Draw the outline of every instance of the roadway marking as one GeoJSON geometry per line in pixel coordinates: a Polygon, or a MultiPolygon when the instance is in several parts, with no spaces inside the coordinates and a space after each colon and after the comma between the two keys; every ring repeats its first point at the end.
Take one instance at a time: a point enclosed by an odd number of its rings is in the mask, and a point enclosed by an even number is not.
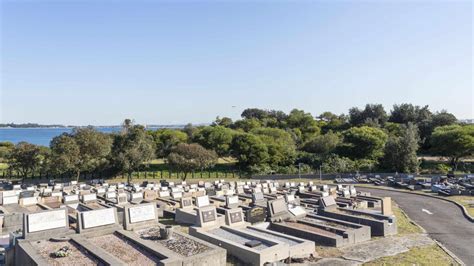
{"type": "Polygon", "coordinates": [[[426,209],[422,209],[422,211],[428,213],[426,214],[432,215],[433,213],[426,209]]]}

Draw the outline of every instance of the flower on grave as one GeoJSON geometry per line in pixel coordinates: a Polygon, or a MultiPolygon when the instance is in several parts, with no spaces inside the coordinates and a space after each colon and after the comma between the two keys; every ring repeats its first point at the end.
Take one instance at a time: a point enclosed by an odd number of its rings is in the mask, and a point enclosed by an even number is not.
{"type": "Polygon", "coordinates": [[[72,252],[72,250],[67,246],[63,246],[65,247],[60,248],[58,251],[54,252],[54,256],[58,258],[61,257],[65,257],[69,256],[72,252]]]}

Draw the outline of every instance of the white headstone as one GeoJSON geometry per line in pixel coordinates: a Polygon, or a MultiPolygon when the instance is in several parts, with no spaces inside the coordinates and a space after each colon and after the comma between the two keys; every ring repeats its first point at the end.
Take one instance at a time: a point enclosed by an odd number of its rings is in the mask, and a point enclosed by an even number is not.
{"type": "Polygon", "coordinates": [[[38,203],[37,198],[38,197],[28,197],[26,198],[22,198],[21,201],[23,205],[23,206],[36,205],[38,203]]]}
{"type": "Polygon", "coordinates": [[[27,231],[31,233],[32,232],[42,231],[45,230],[59,228],[67,226],[67,221],[66,212],[62,209],[60,210],[56,210],[44,212],[28,214],[27,219],[27,231]]]}
{"type": "Polygon", "coordinates": [[[130,222],[133,223],[147,221],[156,219],[155,208],[155,206],[151,204],[147,204],[145,205],[140,205],[135,207],[131,207],[127,210],[129,210],[130,222]]]}
{"type": "Polygon", "coordinates": [[[286,197],[287,202],[290,203],[291,203],[295,201],[295,196],[292,194],[287,194],[286,197]]]}
{"type": "Polygon", "coordinates": [[[137,193],[132,193],[131,196],[132,200],[143,199],[143,193],[139,192],[137,193]]]}
{"type": "Polygon", "coordinates": [[[114,224],[115,222],[115,217],[114,208],[107,208],[105,209],[100,209],[83,212],[81,212],[83,224],[84,229],[90,228],[107,225],[114,224]]]}
{"type": "Polygon", "coordinates": [[[74,194],[75,195],[65,195],[64,198],[63,197],[65,203],[70,202],[78,201],[79,199],[78,195],[74,194]]]}
{"type": "Polygon", "coordinates": [[[170,192],[168,191],[160,191],[159,193],[159,197],[164,198],[168,197],[170,196],[170,192]]]}
{"type": "Polygon", "coordinates": [[[97,197],[95,193],[91,193],[93,194],[86,194],[82,195],[82,200],[83,202],[96,201],[97,199],[97,197]]]}
{"type": "Polygon", "coordinates": [[[204,207],[210,205],[209,199],[207,195],[205,196],[201,196],[196,198],[196,206],[199,207],[204,207]]]}
{"type": "Polygon", "coordinates": [[[11,196],[3,197],[3,205],[12,204],[18,204],[19,197],[15,195],[16,196],[11,196]]]}
{"type": "Polygon", "coordinates": [[[172,198],[174,199],[178,199],[182,198],[182,192],[172,192],[172,198]]]}
{"type": "Polygon", "coordinates": [[[226,199],[226,205],[228,208],[232,207],[237,206],[239,205],[239,201],[238,196],[228,196],[226,199]]]}
{"type": "Polygon", "coordinates": [[[52,191],[51,196],[56,197],[62,197],[63,193],[62,195],[62,192],[53,192],[52,191]]]}
{"type": "Polygon", "coordinates": [[[4,191],[3,190],[2,195],[3,198],[11,196],[15,196],[17,195],[15,191],[13,190],[6,190],[8,191],[4,191]]]}
{"type": "Polygon", "coordinates": [[[295,216],[304,216],[306,213],[305,209],[300,206],[295,206],[297,207],[291,208],[289,209],[290,213],[291,213],[295,216]]]}

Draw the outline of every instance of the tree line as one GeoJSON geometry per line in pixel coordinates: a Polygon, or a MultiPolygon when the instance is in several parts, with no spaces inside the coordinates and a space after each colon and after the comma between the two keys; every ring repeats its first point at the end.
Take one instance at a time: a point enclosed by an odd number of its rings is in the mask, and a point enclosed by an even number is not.
{"type": "Polygon", "coordinates": [[[47,148],[23,142],[16,145],[6,143],[0,144],[0,157],[6,157],[9,167],[25,177],[39,169],[55,175],[66,175],[78,177],[83,173],[105,171],[111,174],[126,174],[130,179],[133,172],[141,169],[154,158],[161,158],[172,168],[182,172],[184,180],[190,172],[212,168],[220,157],[235,162],[236,169],[252,174],[287,173],[306,172],[320,168],[327,173],[362,171],[418,172],[420,163],[417,157],[420,154],[448,157],[452,170],[456,170],[461,159],[474,155],[474,126],[459,123],[455,116],[447,111],[433,112],[426,106],[422,107],[409,104],[394,105],[389,114],[381,104],[368,104],[363,108],[352,107],[347,114],[337,114],[325,112],[316,117],[302,110],[295,109],[288,113],[282,111],[251,108],[244,110],[239,120],[235,121],[227,117],[219,117],[209,126],[195,126],[188,124],[182,129],[170,129],[148,130],[142,126],[133,124],[129,119],[124,121],[121,132],[108,134],[99,132],[91,127],[77,128],[54,138],[47,148]]]}

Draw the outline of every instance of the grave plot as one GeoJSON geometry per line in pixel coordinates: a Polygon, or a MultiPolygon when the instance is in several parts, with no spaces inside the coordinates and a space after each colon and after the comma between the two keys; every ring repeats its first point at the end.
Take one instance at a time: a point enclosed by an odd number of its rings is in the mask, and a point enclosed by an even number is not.
{"type": "Polygon", "coordinates": [[[100,248],[104,250],[118,259],[129,265],[155,265],[160,262],[164,257],[156,255],[142,247],[131,241],[119,233],[115,232],[116,233],[89,238],[87,238],[87,241],[100,248]]]}
{"type": "Polygon", "coordinates": [[[265,239],[272,240],[283,243],[289,245],[287,257],[297,256],[301,258],[303,257],[307,257],[314,252],[315,248],[314,242],[288,235],[266,229],[266,226],[250,226],[250,223],[243,221],[243,213],[241,208],[230,208],[226,210],[226,228],[231,228],[236,229],[249,235],[255,235],[265,239]]]}
{"type": "MultiPolygon", "coordinates": [[[[182,198],[181,205],[185,207],[177,209],[176,208],[175,221],[178,223],[192,225],[197,223],[197,216],[198,208],[202,208],[204,207],[211,206],[208,195],[202,196],[196,198],[196,206],[189,205],[189,198],[182,198]]],[[[224,224],[225,218],[222,214],[217,214],[217,220],[221,223],[219,224],[224,224]]]]}
{"type": "Polygon", "coordinates": [[[27,211],[19,205],[17,204],[8,204],[6,205],[0,206],[0,211],[2,215],[3,221],[3,226],[1,229],[2,232],[13,232],[22,229],[23,225],[23,213],[27,211]]]}
{"type": "Polygon", "coordinates": [[[367,203],[367,207],[370,208],[381,208],[381,206],[382,198],[368,195],[357,195],[357,199],[366,201],[367,203]]]}
{"type": "MultiPolygon", "coordinates": [[[[160,264],[163,265],[179,265],[178,260],[171,254],[163,252],[143,241],[135,235],[125,231],[119,226],[118,221],[117,212],[115,208],[92,210],[78,214],[78,227],[79,235],[75,235],[71,238],[77,243],[92,250],[96,253],[101,254],[99,258],[109,258],[115,260],[117,264],[152,265],[160,264]]],[[[133,216],[128,216],[129,221],[139,222],[141,216],[149,217],[148,213],[138,206],[139,209],[131,212],[133,216]]],[[[152,215],[152,220],[156,219],[156,210],[152,215]]],[[[148,204],[153,208],[155,208],[153,204],[148,204]]]]}
{"type": "MultiPolygon", "coordinates": [[[[25,209],[26,209],[27,212],[31,212],[31,213],[49,209],[50,208],[46,206],[40,203],[39,204],[38,197],[34,196],[33,197],[33,193],[31,193],[31,195],[26,196],[22,196],[19,200],[19,205],[25,209]]],[[[26,191],[28,192],[34,192],[32,191],[26,191]]]]}
{"type": "Polygon", "coordinates": [[[371,236],[382,236],[395,235],[397,232],[397,227],[395,215],[391,215],[391,201],[385,200],[382,208],[385,215],[371,212],[339,208],[335,203],[334,198],[330,197],[321,198],[318,211],[318,215],[349,222],[364,225],[371,227],[371,236]]]}
{"type": "MultiPolygon", "coordinates": [[[[221,226],[217,221],[217,215],[215,206],[198,209],[198,215],[199,221],[197,225],[190,228],[190,234],[218,246],[225,248],[228,253],[238,258],[244,262],[254,265],[262,265],[268,262],[274,262],[282,260],[288,257],[289,253],[289,245],[274,239],[269,239],[256,234],[227,226],[221,226]]],[[[226,219],[230,219],[237,223],[245,223],[243,219],[241,209],[239,215],[229,215],[226,219]]]]}
{"type": "Polygon", "coordinates": [[[15,249],[15,265],[88,265],[107,264],[118,263],[115,260],[102,257],[89,248],[85,247],[72,238],[73,234],[69,229],[68,218],[66,209],[57,209],[34,213],[24,214],[24,218],[23,239],[17,241],[15,249]]]}
{"type": "Polygon", "coordinates": [[[57,196],[50,196],[46,197],[42,197],[41,200],[41,204],[45,206],[46,206],[51,209],[56,209],[61,207],[62,206],[61,197],[57,196]]]}
{"type": "Polygon", "coordinates": [[[282,198],[269,202],[269,211],[270,220],[274,222],[267,224],[267,229],[299,237],[310,240],[322,245],[333,246],[338,247],[348,245],[355,242],[356,237],[359,241],[363,241],[358,230],[368,230],[367,226],[362,229],[360,225],[355,225],[352,227],[336,224],[338,223],[330,224],[330,221],[321,221],[319,222],[306,217],[306,213],[304,209],[300,207],[295,207],[289,210],[288,209],[286,203],[282,198]]]}
{"type": "Polygon", "coordinates": [[[371,227],[353,223],[352,223],[330,218],[313,214],[309,214],[301,220],[303,221],[307,221],[321,226],[327,228],[333,228],[345,231],[347,233],[350,243],[358,243],[371,240],[371,227]]]}
{"type": "Polygon", "coordinates": [[[154,204],[140,205],[142,206],[130,206],[125,209],[125,228],[128,230],[133,230],[133,232],[119,231],[117,233],[130,239],[138,239],[143,246],[148,246],[174,260],[182,262],[184,264],[190,263],[194,265],[225,265],[226,257],[226,252],[222,249],[188,235],[174,231],[172,226],[166,226],[162,225],[157,222],[157,213],[154,204]],[[154,208],[156,213],[149,215],[154,211],[149,208],[154,208]]]}
{"type": "Polygon", "coordinates": [[[71,240],[61,241],[41,240],[39,241],[34,241],[26,243],[19,243],[19,247],[21,251],[17,253],[17,261],[16,265],[98,265],[101,261],[97,257],[75,242],[71,240]]]}

